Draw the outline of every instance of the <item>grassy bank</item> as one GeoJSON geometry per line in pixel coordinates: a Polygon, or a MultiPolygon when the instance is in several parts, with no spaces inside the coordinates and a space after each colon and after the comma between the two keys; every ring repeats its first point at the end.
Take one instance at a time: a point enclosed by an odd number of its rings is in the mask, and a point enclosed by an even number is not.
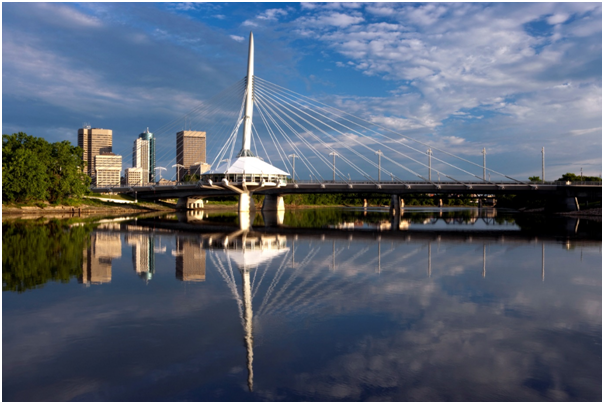
{"type": "Polygon", "coordinates": [[[14,203],[2,203],[2,214],[14,214],[18,215],[29,214],[43,215],[47,213],[74,214],[107,213],[128,213],[158,211],[169,211],[174,210],[174,206],[160,202],[119,203],[105,200],[88,198],[71,198],[58,201],[54,203],[44,202],[14,203]]]}

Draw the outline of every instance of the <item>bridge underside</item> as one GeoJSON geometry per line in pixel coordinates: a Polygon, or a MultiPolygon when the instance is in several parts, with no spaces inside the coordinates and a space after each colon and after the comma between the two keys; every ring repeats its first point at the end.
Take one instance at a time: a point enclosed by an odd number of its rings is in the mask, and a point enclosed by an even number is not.
{"type": "MultiPolygon", "coordinates": [[[[578,185],[527,184],[509,183],[488,184],[482,183],[468,184],[446,183],[437,184],[427,183],[383,183],[379,184],[371,183],[330,183],[289,183],[281,187],[255,188],[261,184],[247,183],[251,187],[255,187],[254,194],[263,195],[314,194],[340,193],[345,194],[360,194],[407,195],[422,194],[451,195],[528,195],[537,198],[562,198],[566,197],[595,198],[602,198],[602,186],[578,185]]],[[[200,183],[181,185],[129,187],[122,186],[114,187],[92,188],[92,192],[110,192],[134,195],[139,199],[146,200],[152,200],[195,197],[209,198],[241,195],[231,189],[215,184],[209,185],[200,183]]]]}

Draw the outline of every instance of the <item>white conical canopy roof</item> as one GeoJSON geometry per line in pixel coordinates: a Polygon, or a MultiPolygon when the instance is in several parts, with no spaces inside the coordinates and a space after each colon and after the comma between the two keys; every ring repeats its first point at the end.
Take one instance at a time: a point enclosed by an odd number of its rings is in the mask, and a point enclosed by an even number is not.
{"type": "Polygon", "coordinates": [[[226,162],[215,169],[205,174],[243,174],[241,175],[249,174],[256,175],[254,174],[263,175],[277,175],[288,176],[288,173],[263,161],[256,157],[238,157],[231,165],[227,167],[228,162],[226,162]]]}
{"type": "Polygon", "coordinates": [[[289,251],[289,247],[276,249],[259,249],[233,250],[226,250],[226,252],[220,252],[228,258],[232,259],[240,269],[255,268],[262,264],[279,256],[289,251]]]}

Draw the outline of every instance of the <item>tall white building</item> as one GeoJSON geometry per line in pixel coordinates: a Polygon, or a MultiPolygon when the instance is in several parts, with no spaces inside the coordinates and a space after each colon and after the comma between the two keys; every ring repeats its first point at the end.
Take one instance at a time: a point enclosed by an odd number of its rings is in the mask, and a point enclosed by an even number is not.
{"type": "Polygon", "coordinates": [[[134,142],[133,148],[132,163],[133,168],[142,168],[142,177],[144,183],[148,183],[149,179],[150,167],[150,141],[141,138],[137,138],[134,142]]]}

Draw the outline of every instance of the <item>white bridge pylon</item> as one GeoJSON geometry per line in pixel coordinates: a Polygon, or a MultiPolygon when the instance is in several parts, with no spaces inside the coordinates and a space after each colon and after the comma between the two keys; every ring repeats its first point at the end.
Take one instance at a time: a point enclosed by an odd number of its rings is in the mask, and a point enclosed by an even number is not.
{"type": "MultiPolygon", "coordinates": [[[[252,153],[251,149],[252,129],[252,122],[254,103],[254,50],[253,33],[250,32],[247,77],[245,97],[245,116],[238,122],[235,132],[243,121],[243,128],[242,147],[235,161],[227,160],[225,164],[202,175],[202,179],[210,185],[231,190],[239,194],[239,212],[248,212],[252,206],[251,192],[261,188],[280,187],[285,186],[289,173],[263,161],[252,153]]],[[[278,207],[283,205],[282,200],[278,207]]]]}
{"type": "MultiPolygon", "coordinates": [[[[435,192],[445,183],[470,188],[477,184],[498,187],[502,177],[518,184],[529,185],[486,167],[486,150],[480,146],[482,165],[444,150],[372,122],[274,84],[254,75],[254,37],[250,32],[247,75],[244,88],[236,87],[243,92],[238,118],[229,136],[223,136],[225,129],[214,131],[214,147],[207,150],[214,158],[209,172],[200,175],[203,188],[225,189],[240,195],[239,211],[249,211],[252,206],[251,194],[262,189],[301,185],[308,182],[318,184],[325,188],[331,184],[355,188],[360,174],[363,183],[374,185],[379,190],[385,185],[420,183],[430,185],[435,192]],[[237,134],[243,125],[241,150],[236,154],[237,134]],[[254,124],[253,115],[260,119],[254,124]],[[446,160],[457,159],[454,164],[446,160]]],[[[282,209],[282,198],[270,191],[263,209],[276,210],[282,209]]],[[[212,116],[208,110],[206,119],[224,125],[224,120],[212,116]]]]}
{"type": "MultiPolygon", "coordinates": [[[[448,146],[439,147],[409,136],[407,131],[396,131],[381,125],[387,110],[373,118],[354,115],[362,108],[353,104],[336,108],[263,79],[254,74],[254,37],[250,32],[247,76],[156,133],[173,133],[173,128],[185,121],[188,128],[202,129],[208,134],[207,154],[210,171],[204,173],[201,162],[190,167],[200,167],[186,179],[178,178],[172,193],[154,185],[146,189],[132,187],[128,192],[162,191],[166,197],[190,198],[217,195],[239,195],[239,212],[252,211],[254,193],[265,194],[263,209],[280,211],[284,208],[282,195],[302,193],[376,193],[395,196],[414,193],[490,195],[501,191],[544,192],[556,191],[554,184],[520,182],[487,166],[487,150],[481,145],[462,144],[464,150],[476,149],[476,163],[467,151],[457,157],[448,146]],[[237,138],[241,128],[242,139],[237,138]]],[[[163,142],[158,148],[158,160],[165,166],[174,164],[162,156],[175,155],[174,148],[163,142]]],[[[414,119],[399,117],[407,125],[414,119]]],[[[362,116],[369,110],[364,107],[362,116]]]]}

